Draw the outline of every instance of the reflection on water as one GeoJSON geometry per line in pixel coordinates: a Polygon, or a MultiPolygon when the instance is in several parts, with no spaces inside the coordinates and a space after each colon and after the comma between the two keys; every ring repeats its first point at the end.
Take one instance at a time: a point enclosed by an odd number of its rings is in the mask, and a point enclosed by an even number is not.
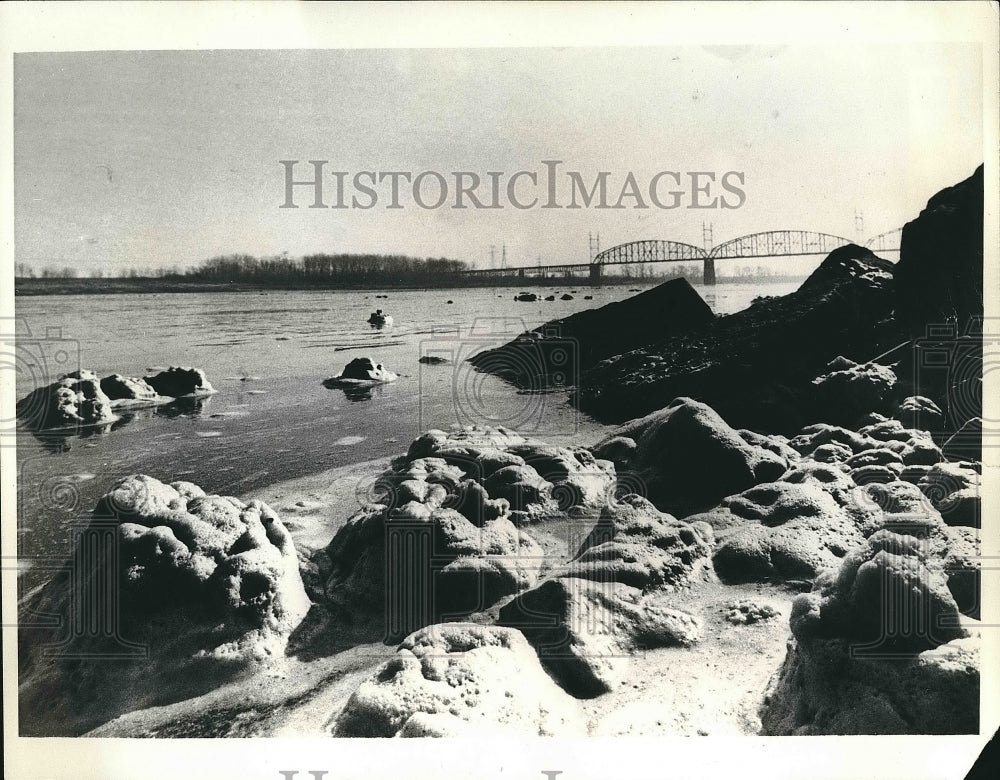
{"type": "Polygon", "coordinates": [[[204,410],[208,408],[214,399],[214,395],[201,398],[179,398],[165,404],[151,408],[152,416],[161,416],[170,419],[181,417],[187,417],[192,418],[200,416],[204,410]]]}
{"type": "Polygon", "coordinates": [[[341,390],[348,401],[352,402],[369,401],[385,392],[385,383],[378,382],[364,383],[347,383],[339,377],[332,377],[321,382],[325,388],[341,390]]]}
{"type": "Polygon", "coordinates": [[[30,434],[44,452],[55,454],[70,452],[74,440],[86,441],[96,436],[102,436],[121,424],[121,420],[100,425],[92,425],[50,430],[35,430],[25,427],[18,430],[19,443],[25,434],[30,434]]]}
{"type": "Polygon", "coordinates": [[[340,388],[343,392],[346,399],[352,402],[369,401],[374,397],[383,393],[385,388],[381,383],[376,385],[362,386],[349,387],[351,386],[344,386],[340,388]]]}
{"type": "Polygon", "coordinates": [[[192,418],[198,417],[212,400],[211,396],[200,398],[181,398],[155,406],[138,406],[115,410],[118,419],[99,424],[92,424],[53,429],[39,429],[27,424],[19,427],[18,436],[29,433],[47,453],[63,453],[71,450],[73,440],[87,441],[95,437],[102,437],[120,430],[134,421],[161,417],[172,419],[181,417],[192,418]]]}

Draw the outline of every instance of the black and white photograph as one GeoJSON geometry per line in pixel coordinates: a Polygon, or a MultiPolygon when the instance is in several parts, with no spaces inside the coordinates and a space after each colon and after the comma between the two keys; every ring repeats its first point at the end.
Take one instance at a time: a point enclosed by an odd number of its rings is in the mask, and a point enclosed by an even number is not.
{"type": "Polygon", "coordinates": [[[11,4],[3,13],[3,250],[0,351],[6,778],[249,778],[488,777],[572,780],[587,777],[964,777],[1000,724],[997,667],[996,373],[999,350],[997,4],[892,3],[405,4],[190,3],[11,4]]]}

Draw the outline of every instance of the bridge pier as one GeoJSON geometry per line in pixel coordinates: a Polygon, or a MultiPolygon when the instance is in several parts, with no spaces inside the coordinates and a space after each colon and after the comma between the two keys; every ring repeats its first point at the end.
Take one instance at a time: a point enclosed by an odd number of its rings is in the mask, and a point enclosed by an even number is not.
{"type": "Polygon", "coordinates": [[[591,284],[596,285],[602,285],[602,265],[597,263],[592,263],[589,268],[589,279],[591,284]]]}
{"type": "Polygon", "coordinates": [[[714,258],[709,257],[704,259],[703,282],[704,285],[716,285],[716,275],[714,258]]]}

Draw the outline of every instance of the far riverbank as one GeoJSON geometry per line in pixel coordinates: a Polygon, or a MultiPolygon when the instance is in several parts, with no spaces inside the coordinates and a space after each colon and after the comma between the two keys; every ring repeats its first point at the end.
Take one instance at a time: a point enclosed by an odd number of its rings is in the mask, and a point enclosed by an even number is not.
{"type": "MultiPolygon", "coordinates": [[[[581,289],[594,287],[587,279],[576,277],[518,277],[481,279],[449,276],[436,285],[398,283],[322,285],[313,280],[300,284],[286,283],[278,285],[245,281],[222,282],[188,281],[181,278],[154,278],[146,277],[124,278],[14,278],[14,296],[177,293],[232,293],[277,291],[364,290],[433,290],[475,288],[514,288],[545,287],[581,289]]],[[[649,286],[661,283],[677,276],[658,276],[645,278],[604,276],[601,286],[649,286]]],[[[775,276],[760,277],[719,277],[717,284],[756,282],[782,282],[801,281],[804,276],[775,276]]]]}

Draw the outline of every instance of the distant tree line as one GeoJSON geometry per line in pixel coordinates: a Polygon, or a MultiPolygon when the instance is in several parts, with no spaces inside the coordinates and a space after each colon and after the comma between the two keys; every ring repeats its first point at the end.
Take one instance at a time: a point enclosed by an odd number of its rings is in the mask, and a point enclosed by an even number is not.
{"type": "MultiPolygon", "coordinates": [[[[297,259],[285,255],[261,258],[245,254],[233,254],[211,258],[194,267],[182,271],[178,268],[141,270],[134,268],[122,269],[116,272],[97,270],[90,273],[91,278],[151,278],[192,282],[221,283],[245,283],[262,286],[326,287],[349,286],[377,286],[381,284],[439,284],[451,277],[456,277],[468,268],[465,262],[444,258],[417,258],[400,255],[354,254],[316,254],[297,259]]],[[[73,267],[58,269],[46,268],[38,273],[29,265],[19,262],[15,267],[15,276],[19,278],[75,278],[79,275],[73,267]]]]}
{"type": "MultiPolygon", "coordinates": [[[[177,267],[149,269],[98,269],[83,273],[72,267],[35,269],[24,263],[15,264],[15,277],[21,279],[74,279],[84,275],[94,279],[154,279],[192,284],[243,284],[254,287],[321,288],[399,286],[461,286],[480,283],[461,274],[469,268],[465,262],[444,258],[417,258],[399,255],[359,254],[315,254],[293,259],[285,255],[259,258],[248,254],[231,254],[211,258],[194,267],[183,270],[177,267]]],[[[656,281],[680,277],[699,283],[703,274],[702,264],[698,262],[671,266],[642,264],[608,265],[605,269],[605,279],[656,281]]],[[[773,281],[805,277],[808,271],[793,267],[753,266],[724,262],[717,265],[718,278],[744,281],[765,279],[773,281]]],[[[541,265],[541,278],[571,280],[582,278],[557,270],[547,273],[541,265]]]]}
{"type": "Polygon", "coordinates": [[[46,279],[55,278],[77,278],[77,269],[69,266],[58,269],[47,267],[36,273],[36,272],[31,266],[24,263],[15,263],[15,278],[42,278],[46,279]]]}

